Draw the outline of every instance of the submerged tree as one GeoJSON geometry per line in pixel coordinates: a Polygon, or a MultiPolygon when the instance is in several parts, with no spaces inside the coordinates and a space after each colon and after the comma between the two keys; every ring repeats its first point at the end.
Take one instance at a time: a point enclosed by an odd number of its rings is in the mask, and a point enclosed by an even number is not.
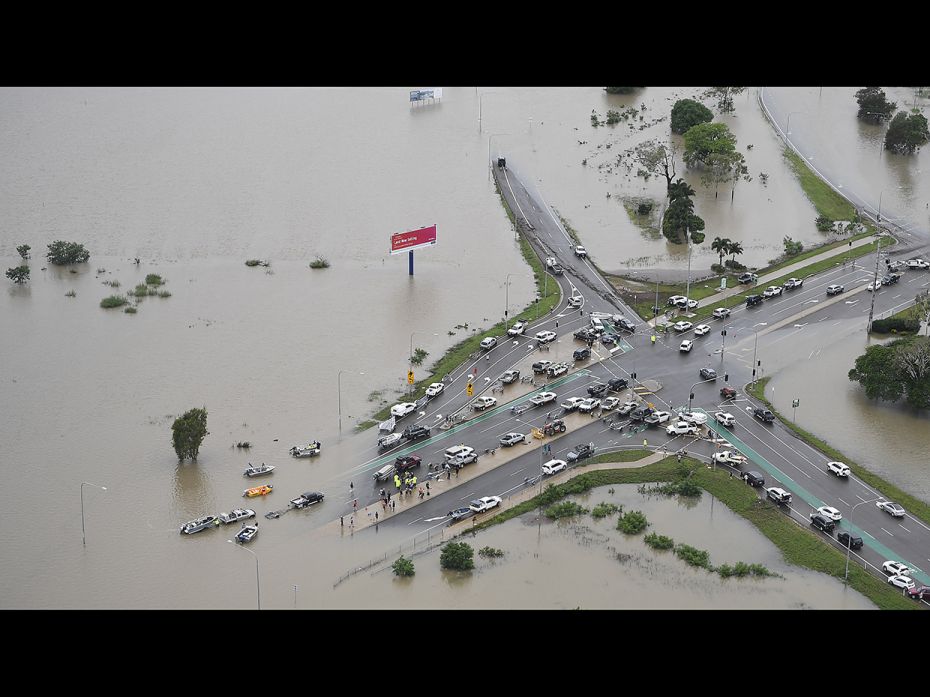
{"type": "Polygon", "coordinates": [[[729,238],[722,238],[717,235],[711,244],[711,249],[719,253],[719,263],[722,267],[724,256],[730,253],[730,246],[732,242],[729,238]]]}
{"type": "Polygon", "coordinates": [[[191,409],[175,420],[172,427],[173,446],[179,460],[189,459],[196,461],[201,444],[208,432],[207,427],[207,411],[204,407],[191,409]]]}
{"type": "Polygon", "coordinates": [[[896,102],[888,102],[884,91],[879,87],[866,87],[856,92],[856,98],[859,108],[857,115],[859,119],[874,123],[880,123],[882,120],[890,118],[896,108],[896,102]]]}
{"type": "Polygon", "coordinates": [[[918,112],[908,114],[902,111],[897,113],[891,121],[885,136],[885,148],[900,154],[912,154],[916,151],[930,139],[930,131],[928,131],[928,119],[918,112]]]}
{"type": "Polygon", "coordinates": [[[89,259],[90,253],[82,244],[58,240],[49,244],[46,256],[49,262],[56,265],[65,265],[75,263],[84,263],[89,259]]]}
{"type": "Polygon", "coordinates": [[[859,382],[865,389],[867,398],[894,402],[904,397],[907,405],[920,409],[930,409],[930,340],[926,337],[911,337],[894,341],[886,345],[874,345],[867,348],[865,353],[856,359],[854,368],[849,371],[848,376],[851,381],[859,382]]]}
{"type": "Polygon", "coordinates": [[[25,265],[21,265],[21,266],[10,268],[6,271],[6,276],[15,283],[22,284],[29,280],[30,274],[30,268],[25,265]]]}
{"type": "Polygon", "coordinates": [[[692,127],[701,123],[709,122],[713,120],[713,113],[701,103],[691,99],[681,99],[676,102],[671,111],[671,131],[678,134],[684,134],[692,127]]]}
{"type": "Polygon", "coordinates": [[[675,161],[677,153],[677,147],[655,139],[644,142],[635,147],[632,153],[633,160],[645,171],[652,175],[661,175],[667,180],[667,190],[672,186],[672,181],[676,174],[676,168],[675,161]]]}
{"type": "Polygon", "coordinates": [[[705,96],[716,98],[718,100],[717,105],[719,110],[723,113],[732,112],[735,108],[733,102],[733,98],[744,91],[746,87],[723,86],[725,87],[712,87],[705,92],[705,96]]]}

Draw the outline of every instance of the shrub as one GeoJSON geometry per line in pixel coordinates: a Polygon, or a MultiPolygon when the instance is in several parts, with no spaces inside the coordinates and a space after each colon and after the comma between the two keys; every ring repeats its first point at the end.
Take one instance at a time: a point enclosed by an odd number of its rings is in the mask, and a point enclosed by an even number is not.
{"type": "Polygon", "coordinates": [[[617,529],[627,534],[637,534],[644,531],[649,524],[645,515],[640,511],[631,511],[619,517],[617,529]]]}
{"type": "Polygon", "coordinates": [[[589,512],[589,510],[576,503],[571,501],[565,501],[549,507],[543,512],[548,518],[555,519],[574,516],[584,514],[589,512]]]}
{"type": "Polygon", "coordinates": [[[654,533],[649,533],[644,538],[644,542],[651,547],[658,550],[669,550],[674,548],[674,541],[672,538],[654,533]]]}
{"type": "Polygon", "coordinates": [[[48,250],[46,256],[49,262],[56,265],[65,265],[75,263],[84,263],[89,259],[90,253],[82,244],[58,240],[48,245],[48,250]]]}
{"type": "Polygon", "coordinates": [[[207,410],[203,408],[195,408],[189,410],[175,420],[172,426],[172,437],[173,447],[180,462],[189,457],[192,461],[196,461],[202,441],[209,433],[207,429],[207,410]]]}
{"type": "Polygon", "coordinates": [[[418,366],[422,364],[423,360],[429,355],[429,352],[421,348],[416,348],[414,354],[410,359],[411,363],[418,366]]]}
{"type": "Polygon", "coordinates": [[[257,259],[250,259],[245,262],[245,265],[249,267],[254,267],[258,266],[262,263],[261,260],[257,259]]]}
{"type": "Polygon", "coordinates": [[[675,549],[675,554],[689,565],[700,567],[712,571],[713,569],[710,563],[709,553],[707,551],[698,549],[686,544],[679,544],[675,549]]]}
{"type": "Polygon", "coordinates": [[[440,558],[440,562],[441,568],[446,569],[465,571],[474,569],[473,552],[473,548],[466,543],[450,542],[444,546],[440,558]]]}
{"type": "Polygon", "coordinates": [[[157,274],[148,274],[145,279],[145,283],[148,285],[159,286],[163,284],[164,282],[161,276],[157,274]]]}
{"type": "Polygon", "coordinates": [[[728,578],[734,576],[741,578],[746,576],[763,577],[775,577],[779,575],[768,570],[764,565],[758,564],[748,564],[744,562],[737,562],[732,566],[726,564],[719,566],[716,570],[719,575],[724,578],[728,578]]]}
{"type": "Polygon", "coordinates": [[[128,314],[136,314],[137,312],[137,308],[133,306],[129,306],[124,309],[124,312],[128,314]]]}
{"type": "Polygon", "coordinates": [[[29,280],[30,274],[30,268],[25,265],[21,265],[21,266],[9,268],[6,272],[6,276],[15,283],[20,284],[24,283],[29,280]]]}
{"type": "Polygon", "coordinates": [[[149,295],[149,289],[147,285],[143,284],[139,284],[135,286],[134,291],[130,291],[130,295],[139,298],[145,297],[149,295]]]}
{"type": "Polygon", "coordinates": [[[815,223],[818,231],[824,232],[828,232],[832,230],[834,221],[828,217],[823,215],[819,215],[815,220],[815,223]]]}
{"type": "Polygon", "coordinates": [[[99,306],[106,309],[115,308],[125,305],[128,301],[125,296],[116,295],[112,295],[102,299],[99,306]]]}
{"type": "Polygon", "coordinates": [[[594,507],[591,512],[592,516],[599,519],[618,512],[620,507],[612,503],[601,502],[594,507]]]}
{"type": "Polygon", "coordinates": [[[157,293],[158,297],[162,298],[166,298],[171,297],[171,293],[166,290],[162,290],[157,293]]]}
{"type": "Polygon", "coordinates": [[[243,442],[237,442],[236,446],[234,447],[239,448],[248,449],[252,447],[249,441],[245,441],[243,442]]]}
{"type": "Polygon", "coordinates": [[[619,111],[614,110],[608,110],[607,113],[606,123],[610,125],[616,124],[621,120],[621,116],[619,111]]]}
{"type": "Polygon", "coordinates": [[[121,283],[117,280],[115,279],[111,279],[109,280],[105,280],[103,283],[108,286],[112,288],[116,288],[120,287],[121,283]]]}
{"type": "Polygon", "coordinates": [[[70,297],[72,298],[76,297],[76,292],[72,289],[73,290],[69,290],[65,295],[66,297],[70,297]]]}
{"type": "Polygon", "coordinates": [[[637,214],[642,216],[649,215],[652,211],[654,207],[654,202],[650,201],[646,201],[644,202],[640,202],[637,207],[637,214]]]}
{"type": "Polygon", "coordinates": [[[392,565],[393,573],[398,576],[407,577],[413,576],[415,573],[415,569],[413,561],[406,558],[402,555],[392,565]]]}
{"type": "Polygon", "coordinates": [[[735,270],[741,271],[747,269],[746,265],[739,262],[734,259],[728,259],[724,261],[724,265],[729,268],[735,270]]]}
{"type": "Polygon", "coordinates": [[[17,252],[18,252],[23,260],[29,259],[31,247],[27,244],[23,244],[16,247],[17,252]]]}
{"type": "Polygon", "coordinates": [[[712,263],[711,267],[712,272],[723,275],[727,272],[727,268],[723,265],[718,263],[712,263]]]}
{"type": "Polygon", "coordinates": [[[330,266],[329,262],[323,256],[319,255],[308,265],[313,269],[326,268],[330,266]]]}
{"type": "Polygon", "coordinates": [[[875,333],[917,332],[920,328],[920,321],[916,319],[892,318],[873,320],[871,331],[875,333]]]}
{"type": "Polygon", "coordinates": [[[786,256],[795,256],[799,254],[803,251],[803,243],[799,241],[794,241],[790,236],[785,236],[783,239],[783,243],[786,256]]]}
{"type": "Polygon", "coordinates": [[[504,551],[497,548],[493,548],[489,546],[486,546],[479,550],[478,554],[483,557],[492,558],[498,558],[504,556],[504,551]]]}

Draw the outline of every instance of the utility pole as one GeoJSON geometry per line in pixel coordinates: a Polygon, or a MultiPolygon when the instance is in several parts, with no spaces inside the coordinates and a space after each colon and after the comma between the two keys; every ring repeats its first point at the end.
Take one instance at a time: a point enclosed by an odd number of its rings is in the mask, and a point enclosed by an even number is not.
{"type": "Polygon", "coordinates": [[[878,274],[879,268],[881,241],[881,231],[879,231],[879,235],[877,243],[877,249],[874,275],[872,285],[872,295],[867,326],[867,334],[871,333],[871,329],[873,318],[875,299],[878,293],[878,274]]]}
{"type": "MultiPolygon", "coordinates": [[[[691,252],[692,248],[689,227],[686,227],[686,231],[688,247],[688,275],[686,289],[686,295],[687,301],[690,301],[690,293],[691,271],[691,252]]],[[[686,313],[689,308],[689,302],[686,302],[686,313]]]]}

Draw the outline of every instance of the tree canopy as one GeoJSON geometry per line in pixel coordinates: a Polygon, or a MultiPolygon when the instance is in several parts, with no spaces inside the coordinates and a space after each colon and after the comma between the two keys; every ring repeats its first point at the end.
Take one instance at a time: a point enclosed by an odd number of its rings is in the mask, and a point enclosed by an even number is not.
{"type": "Polygon", "coordinates": [[[930,131],[928,131],[928,120],[921,113],[917,112],[910,114],[902,111],[897,113],[891,121],[885,136],[885,148],[900,154],[912,154],[930,139],[930,131]]]}
{"type": "Polygon", "coordinates": [[[706,186],[714,185],[716,190],[720,184],[729,181],[735,181],[741,177],[750,180],[744,156],[736,150],[736,138],[724,123],[703,123],[692,127],[684,134],[685,146],[683,159],[688,166],[701,169],[702,183],[706,186]]]}
{"type": "Polygon", "coordinates": [[[874,345],[867,348],[864,354],[856,359],[854,368],[849,371],[848,376],[851,381],[859,382],[865,389],[867,398],[895,402],[902,398],[909,406],[920,409],[930,409],[930,337],[910,337],[897,340],[885,345],[874,345]]]}
{"type": "Polygon", "coordinates": [[[672,180],[676,174],[675,160],[677,153],[675,146],[653,139],[637,145],[632,152],[633,159],[643,170],[652,175],[661,175],[666,179],[668,188],[672,187],[672,180]]]}
{"type": "Polygon", "coordinates": [[[89,258],[90,254],[82,244],[58,240],[49,244],[46,256],[49,262],[56,265],[63,265],[86,262],[89,258]]]}
{"type": "Polygon", "coordinates": [[[633,92],[637,87],[604,87],[605,91],[610,94],[628,94],[633,92]]]}
{"type": "Polygon", "coordinates": [[[440,558],[440,562],[441,568],[454,570],[467,571],[474,568],[473,549],[469,544],[462,542],[450,542],[443,547],[440,558]]]}
{"type": "Polygon", "coordinates": [[[21,266],[10,268],[6,271],[6,276],[15,283],[20,284],[24,283],[29,280],[30,274],[30,268],[25,265],[21,265],[21,266]]]}
{"type": "Polygon", "coordinates": [[[735,109],[732,98],[744,91],[746,87],[723,86],[725,87],[711,87],[705,92],[705,96],[716,98],[718,100],[717,105],[719,110],[723,113],[731,112],[735,109]]]}
{"type": "Polygon", "coordinates": [[[671,111],[671,129],[674,133],[683,134],[689,130],[692,126],[712,121],[713,117],[713,113],[701,103],[691,99],[681,99],[676,102],[671,111]]]}
{"type": "Polygon", "coordinates": [[[175,420],[172,427],[173,446],[179,460],[189,459],[196,461],[202,441],[209,433],[207,429],[207,411],[204,407],[191,409],[175,420]]]}
{"type": "Polygon", "coordinates": [[[705,237],[701,231],[705,228],[705,221],[693,213],[694,207],[693,201],[688,196],[681,196],[672,200],[663,219],[663,234],[673,243],[682,243],[686,241],[688,232],[690,231],[692,242],[701,243],[705,237]]]}
{"type": "Polygon", "coordinates": [[[896,103],[892,102],[888,102],[884,91],[879,87],[866,87],[856,92],[856,98],[859,108],[857,116],[861,119],[869,122],[878,123],[885,119],[889,119],[896,109],[896,103]]]}

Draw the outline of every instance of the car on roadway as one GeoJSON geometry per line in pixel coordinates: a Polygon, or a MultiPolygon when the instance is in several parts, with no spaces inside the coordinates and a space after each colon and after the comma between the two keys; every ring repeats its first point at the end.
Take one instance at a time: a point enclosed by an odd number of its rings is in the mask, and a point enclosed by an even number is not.
{"type": "Polygon", "coordinates": [[[767,498],[780,505],[786,505],[792,502],[792,497],[790,493],[783,489],[777,487],[767,488],[766,491],[767,498]]]}
{"type": "Polygon", "coordinates": [[[491,509],[499,505],[503,500],[497,496],[487,496],[471,501],[469,507],[472,512],[477,513],[483,512],[491,509]]]}
{"type": "Polygon", "coordinates": [[[735,425],[736,421],[735,417],[729,412],[718,411],[714,413],[714,418],[717,423],[722,425],[726,427],[731,427],[735,425]]]}
{"type": "Polygon", "coordinates": [[[576,410],[585,399],[581,397],[570,397],[560,404],[563,409],[567,411],[572,411],[576,410]]]}
{"type": "Polygon", "coordinates": [[[672,415],[671,412],[665,411],[653,411],[652,413],[645,416],[643,420],[647,425],[655,425],[669,421],[672,415]]]}
{"type": "Polygon", "coordinates": [[[410,455],[406,456],[401,456],[396,458],[394,465],[395,468],[398,473],[407,471],[408,470],[420,467],[421,463],[421,457],[414,455],[410,455]]]}
{"type": "Polygon", "coordinates": [[[750,471],[745,473],[741,476],[748,485],[755,487],[760,487],[764,486],[765,481],[763,475],[755,471],[750,471]]]}
{"type": "Polygon", "coordinates": [[[703,336],[707,334],[711,331],[711,326],[704,324],[698,324],[694,329],[695,336],[703,336]]]}
{"type": "Polygon", "coordinates": [[[547,256],[545,262],[547,267],[551,267],[556,265],[558,262],[557,258],[552,256],[547,256]]]}
{"type": "Polygon", "coordinates": [[[900,279],[901,275],[896,273],[891,273],[883,276],[881,280],[882,285],[886,286],[896,284],[900,279]]]}
{"type": "Polygon", "coordinates": [[[908,268],[925,269],[930,268],[930,262],[927,261],[921,258],[913,258],[905,262],[906,267],[908,268]]]}
{"type": "Polygon", "coordinates": [[[604,333],[600,338],[601,343],[605,346],[609,346],[616,345],[618,336],[610,333],[604,333]]]}
{"type": "Polygon", "coordinates": [[[712,458],[714,462],[736,466],[741,466],[747,463],[748,459],[738,451],[724,450],[713,453],[712,458]]]}
{"type": "Polygon", "coordinates": [[[578,295],[574,295],[568,299],[567,304],[569,307],[576,308],[581,307],[583,300],[583,296],[578,295]]]}
{"type": "Polygon", "coordinates": [[[850,468],[845,464],[841,462],[827,462],[827,471],[839,477],[849,478],[850,473],[850,468]]]}
{"type": "Polygon", "coordinates": [[[686,302],[687,298],[684,296],[674,295],[669,297],[667,301],[667,305],[672,306],[677,306],[681,302],[686,302]]]}
{"type": "Polygon", "coordinates": [[[583,258],[587,256],[587,253],[585,247],[581,245],[576,245],[574,248],[574,254],[580,258],[583,258]]]}
{"type": "Polygon", "coordinates": [[[520,377],[520,371],[512,369],[504,372],[498,379],[504,384],[508,384],[516,382],[520,377]]]}
{"type": "Polygon", "coordinates": [[[784,288],[790,290],[802,287],[803,283],[803,279],[796,278],[792,277],[787,280],[783,285],[784,288]]]}
{"type": "Polygon", "coordinates": [[[577,361],[589,359],[591,355],[591,348],[582,348],[580,349],[576,349],[573,353],[573,359],[577,361]]]}
{"type": "Polygon", "coordinates": [[[734,399],[737,395],[737,391],[731,387],[727,386],[720,389],[720,396],[724,399],[734,399]]]}
{"type": "Polygon", "coordinates": [[[901,575],[895,575],[888,577],[887,582],[895,587],[909,590],[915,588],[916,584],[910,577],[901,575]]]}
{"type": "Polygon", "coordinates": [[[513,336],[517,336],[525,333],[528,323],[524,321],[517,321],[514,325],[507,330],[508,335],[513,336]]]}
{"type": "Polygon", "coordinates": [[[430,398],[436,397],[444,391],[444,383],[431,383],[426,390],[426,396],[430,398]]]}
{"type": "Polygon", "coordinates": [[[668,435],[693,435],[697,434],[699,427],[696,425],[682,421],[678,421],[678,422],[671,424],[666,427],[666,431],[668,435]]]}
{"type": "Polygon", "coordinates": [[[769,286],[762,293],[763,297],[768,298],[782,295],[783,288],[778,286],[769,286]]]}
{"type": "Polygon", "coordinates": [[[597,333],[593,331],[592,327],[583,327],[575,332],[574,332],[573,336],[574,338],[584,342],[590,342],[597,339],[597,333]]]}
{"type": "Polygon", "coordinates": [[[525,435],[521,433],[511,432],[505,434],[499,438],[500,444],[505,447],[511,447],[521,442],[525,442],[525,435]]]}
{"type": "Polygon", "coordinates": [[[497,344],[497,339],[494,337],[487,337],[480,342],[480,348],[488,351],[494,348],[497,344]]]}
{"type": "Polygon", "coordinates": [[[545,373],[551,364],[552,366],[552,361],[544,360],[532,363],[533,372],[537,374],[545,373]]]}
{"type": "Polygon", "coordinates": [[[901,518],[905,516],[905,509],[901,506],[899,504],[887,501],[876,502],[876,506],[896,518],[901,518]]]}
{"type": "Polygon", "coordinates": [[[629,320],[621,316],[616,319],[615,324],[619,328],[629,332],[635,332],[636,324],[629,320]]]}
{"type": "Polygon", "coordinates": [[[882,569],[884,573],[892,575],[908,575],[912,569],[900,562],[892,560],[887,560],[882,565],[882,569]]]}
{"type": "Polygon", "coordinates": [[[539,332],[535,335],[535,340],[540,343],[549,343],[553,341],[557,338],[557,334],[555,332],[548,330],[543,331],[539,332]]]}
{"type": "Polygon", "coordinates": [[[873,292],[882,285],[880,280],[871,282],[866,286],[866,291],[873,292]]]}
{"type": "Polygon", "coordinates": [[[690,353],[693,347],[694,342],[691,340],[683,340],[680,345],[679,350],[681,352],[690,353]]]}
{"type": "Polygon", "coordinates": [[[402,434],[402,437],[407,440],[414,440],[431,436],[430,435],[430,428],[426,426],[412,424],[405,429],[402,434]]]}
{"type": "Polygon", "coordinates": [[[707,414],[701,412],[685,411],[678,414],[678,418],[682,421],[700,426],[706,424],[708,420],[707,414]]]}
{"type": "Polygon", "coordinates": [[[764,300],[764,297],[761,295],[755,294],[753,295],[749,295],[745,297],[746,306],[750,307],[761,304],[764,300]]]}
{"type": "Polygon", "coordinates": [[[609,379],[607,383],[608,387],[611,391],[619,391],[626,388],[628,385],[628,379],[621,377],[616,377],[609,379]]]}
{"type": "Polygon", "coordinates": [[[549,366],[546,371],[548,376],[552,378],[558,377],[567,373],[569,369],[568,364],[564,363],[558,363],[549,366]]]}
{"type": "Polygon", "coordinates": [[[837,509],[833,507],[827,506],[822,506],[817,509],[817,513],[826,518],[835,522],[839,522],[842,518],[841,512],[837,509]]]}
{"type": "Polygon", "coordinates": [[[543,475],[552,475],[557,473],[566,469],[567,465],[566,461],[557,459],[553,459],[543,464],[541,468],[543,475]]]}
{"type": "Polygon", "coordinates": [[[700,377],[704,380],[717,380],[717,374],[715,369],[707,367],[703,367],[699,372],[700,377]]]}
{"type": "Polygon", "coordinates": [[[730,316],[731,310],[727,308],[721,307],[715,309],[712,314],[714,318],[720,319],[724,319],[730,316]]]}
{"type": "Polygon", "coordinates": [[[473,408],[480,411],[495,406],[497,402],[496,398],[489,396],[481,396],[476,399],[472,404],[473,408]]]}
{"type": "Polygon", "coordinates": [[[462,454],[469,453],[473,453],[476,451],[473,447],[460,444],[449,448],[444,451],[444,457],[447,462],[462,454]]]}
{"type": "Polygon", "coordinates": [[[600,406],[600,399],[595,398],[591,397],[583,400],[581,404],[578,405],[578,411],[582,413],[590,413],[595,409],[600,406]]]}
{"type": "Polygon", "coordinates": [[[838,284],[834,284],[826,287],[826,295],[831,296],[836,295],[842,293],[845,289],[843,285],[838,284]]]}
{"type": "Polygon", "coordinates": [[[595,450],[595,447],[593,443],[583,444],[575,446],[572,450],[567,453],[566,457],[568,462],[572,462],[587,458],[594,454],[595,450]]]}
{"type": "Polygon", "coordinates": [[[602,400],[601,405],[602,411],[608,411],[612,410],[620,404],[620,399],[616,397],[611,396],[606,398],[602,400]]]}
{"type": "Polygon", "coordinates": [[[629,414],[633,411],[639,407],[638,403],[633,401],[626,401],[622,406],[617,409],[617,414],[624,416],[629,414]]]}
{"type": "Polygon", "coordinates": [[[819,529],[823,532],[832,535],[835,528],[835,523],[831,520],[819,514],[814,513],[810,515],[811,525],[819,529]]]}
{"type": "Polygon", "coordinates": [[[774,414],[770,410],[756,407],[753,412],[754,417],[766,423],[770,423],[774,422],[775,418],[774,414]]]}
{"type": "Polygon", "coordinates": [[[683,296],[678,296],[679,299],[674,303],[677,308],[681,310],[690,309],[695,309],[699,305],[698,301],[691,299],[689,299],[683,296]]]}
{"type": "Polygon", "coordinates": [[[739,283],[744,284],[755,283],[758,279],[758,275],[750,272],[742,273],[738,278],[739,283]]]}
{"type": "Polygon", "coordinates": [[[921,600],[928,602],[930,602],[930,587],[925,586],[918,587],[907,589],[906,593],[909,598],[920,601],[921,600]]]}
{"type": "Polygon", "coordinates": [[[549,391],[544,391],[531,398],[528,402],[534,406],[542,406],[548,403],[553,402],[557,399],[557,393],[549,391]]]}
{"type": "Polygon", "coordinates": [[[415,411],[417,407],[416,403],[399,403],[399,404],[392,406],[390,411],[391,415],[397,418],[401,418],[415,411]]]}
{"type": "Polygon", "coordinates": [[[632,421],[643,421],[647,417],[653,414],[655,410],[647,406],[640,406],[632,411],[629,415],[632,421]]]}
{"type": "Polygon", "coordinates": [[[693,323],[686,321],[680,321],[673,324],[673,329],[677,332],[683,332],[689,330],[693,327],[693,323]]]}
{"type": "Polygon", "coordinates": [[[863,539],[860,537],[853,536],[849,533],[845,531],[842,531],[837,534],[837,541],[844,547],[846,547],[852,550],[857,550],[862,548],[864,544],[863,539]]]}
{"type": "Polygon", "coordinates": [[[609,389],[607,384],[598,382],[591,385],[587,388],[588,394],[593,397],[599,397],[605,394],[609,389]]]}
{"type": "Polygon", "coordinates": [[[457,469],[474,462],[477,462],[478,456],[474,450],[469,449],[458,454],[447,460],[449,465],[457,469]]]}
{"type": "Polygon", "coordinates": [[[463,507],[452,510],[446,514],[449,517],[454,521],[460,520],[466,517],[472,513],[472,510],[468,507],[463,507]]]}

